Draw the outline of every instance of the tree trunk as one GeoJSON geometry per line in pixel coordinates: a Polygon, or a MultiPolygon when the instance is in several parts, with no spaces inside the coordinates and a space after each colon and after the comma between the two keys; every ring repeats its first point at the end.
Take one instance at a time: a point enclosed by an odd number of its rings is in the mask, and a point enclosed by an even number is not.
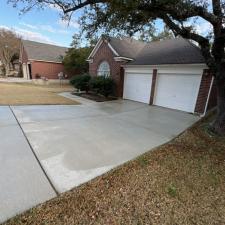
{"type": "Polygon", "coordinates": [[[216,83],[217,91],[217,113],[216,118],[211,127],[212,131],[217,134],[221,135],[225,135],[225,79],[220,79],[222,80],[217,79],[216,83]]]}
{"type": "Polygon", "coordinates": [[[10,65],[6,64],[5,67],[5,75],[8,76],[10,75],[10,65]]]}

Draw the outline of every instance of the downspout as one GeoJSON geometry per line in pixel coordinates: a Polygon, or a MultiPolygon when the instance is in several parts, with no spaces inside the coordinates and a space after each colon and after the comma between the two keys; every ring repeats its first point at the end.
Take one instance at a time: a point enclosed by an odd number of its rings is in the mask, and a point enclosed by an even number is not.
{"type": "Polygon", "coordinates": [[[206,103],[204,113],[200,116],[203,117],[206,115],[206,114],[208,106],[209,100],[211,93],[212,88],[214,80],[214,76],[212,76],[212,78],[210,86],[208,95],[206,103]]]}

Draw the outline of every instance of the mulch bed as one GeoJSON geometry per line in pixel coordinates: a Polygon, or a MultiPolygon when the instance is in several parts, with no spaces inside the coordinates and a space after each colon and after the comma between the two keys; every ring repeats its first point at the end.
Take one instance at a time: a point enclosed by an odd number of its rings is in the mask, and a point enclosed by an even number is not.
{"type": "Polygon", "coordinates": [[[225,223],[225,138],[213,137],[208,134],[205,129],[204,121],[197,124],[169,143],[161,146],[111,171],[106,174],[95,179],[58,197],[36,207],[6,222],[5,225],[18,225],[22,224],[37,225],[43,224],[66,225],[74,225],[80,224],[84,225],[95,224],[113,225],[122,224],[127,225],[131,224],[138,225],[146,224],[157,225],[221,225],[225,223]]]}
{"type": "Polygon", "coordinates": [[[91,100],[98,102],[103,102],[108,101],[117,100],[117,98],[112,96],[107,97],[107,98],[104,96],[94,93],[80,93],[74,92],[73,95],[75,95],[91,100]]]}

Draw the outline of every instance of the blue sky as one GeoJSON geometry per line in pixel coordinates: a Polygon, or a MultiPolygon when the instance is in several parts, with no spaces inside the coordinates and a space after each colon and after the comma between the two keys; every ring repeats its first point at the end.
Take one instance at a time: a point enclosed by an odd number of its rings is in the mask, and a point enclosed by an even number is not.
{"type": "MultiPolygon", "coordinates": [[[[46,9],[42,10],[33,9],[33,10],[23,15],[19,15],[20,11],[16,8],[13,8],[12,5],[8,5],[6,0],[1,0],[0,7],[0,28],[12,29],[22,37],[22,38],[41,42],[54,44],[67,47],[71,44],[73,34],[79,31],[79,25],[77,22],[80,12],[76,13],[71,21],[69,27],[67,22],[62,21],[60,18],[58,9],[53,7],[46,7],[46,9]]],[[[203,34],[208,33],[209,29],[210,29],[209,24],[202,20],[199,20],[195,25],[197,32],[203,34]]],[[[159,30],[163,27],[161,22],[157,21],[157,26],[159,30]]]]}
{"type": "Polygon", "coordinates": [[[19,10],[6,3],[7,1],[1,0],[0,7],[0,28],[12,29],[21,36],[26,39],[47,43],[50,43],[68,47],[72,40],[72,35],[79,30],[79,25],[74,17],[71,22],[70,22],[69,28],[67,22],[61,21],[58,10],[55,8],[50,8],[46,7],[46,9],[42,10],[37,10],[35,9],[23,15],[19,15],[19,10]]]}

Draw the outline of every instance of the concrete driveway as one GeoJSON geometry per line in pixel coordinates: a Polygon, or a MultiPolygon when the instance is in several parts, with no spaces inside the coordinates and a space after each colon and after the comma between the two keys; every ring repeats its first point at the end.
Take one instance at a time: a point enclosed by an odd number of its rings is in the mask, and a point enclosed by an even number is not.
{"type": "Polygon", "coordinates": [[[0,106],[0,135],[1,139],[0,144],[0,223],[9,218],[40,203],[52,198],[56,196],[56,195],[48,180],[31,150],[29,145],[25,137],[9,107],[0,106]]]}
{"type": "Polygon", "coordinates": [[[16,125],[16,121],[8,107],[2,107],[0,111],[1,115],[9,114],[11,119],[2,119],[0,126],[0,131],[5,140],[0,146],[0,174],[0,201],[3,206],[0,206],[0,221],[4,216],[4,204],[8,204],[8,211],[11,216],[16,213],[55,196],[55,192],[50,183],[52,183],[54,188],[60,193],[68,190],[97,176],[149,150],[170,140],[176,136],[199,119],[199,117],[186,113],[129,101],[121,100],[103,103],[91,103],[73,106],[19,106],[11,107],[19,123],[16,125]],[[25,204],[20,210],[14,209],[20,207],[17,203],[25,204]],[[39,161],[44,170],[44,173],[37,162],[39,161]],[[38,159],[37,161],[31,150],[34,151],[38,159]],[[23,203],[24,199],[30,199],[27,203],[23,203]],[[27,144],[27,139],[32,147],[27,144]],[[18,136],[18,140],[14,138],[18,136]]]}

